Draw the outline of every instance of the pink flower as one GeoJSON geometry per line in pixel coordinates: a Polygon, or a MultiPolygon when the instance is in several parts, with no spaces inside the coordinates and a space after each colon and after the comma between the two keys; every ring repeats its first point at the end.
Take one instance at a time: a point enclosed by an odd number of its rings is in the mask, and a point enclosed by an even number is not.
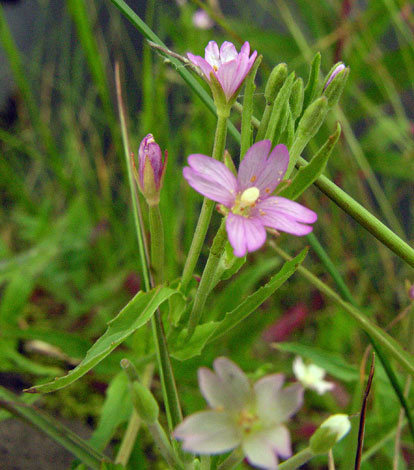
{"type": "Polygon", "coordinates": [[[211,74],[213,74],[219,83],[224,93],[227,103],[236,98],[238,91],[251,68],[258,54],[255,50],[249,59],[250,49],[249,42],[245,42],[238,54],[234,45],[227,41],[222,44],[220,49],[215,41],[210,41],[205,50],[205,58],[187,53],[189,60],[195,65],[200,68],[204,75],[206,80],[211,84],[211,74]]]}
{"type": "Polygon", "coordinates": [[[194,13],[193,18],[193,23],[195,27],[201,29],[206,30],[211,29],[214,25],[214,23],[210,16],[209,16],[205,10],[199,9],[194,13]]]}
{"type": "Polygon", "coordinates": [[[282,374],[274,374],[263,377],[252,386],[244,373],[236,364],[223,356],[214,361],[214,372],[206,368],[199,369],[198,379],[201,392],[212,409],[196,413],[186,418],[174,431],[175,438],[183,441],[183,450],[199,454],[217,454],[226,452],[240,446],[250,463],[261,468],[275,470],[279,462],[278,456],[285,458],[292,456],[289,431],[283,424],[299,409],[303,401],[303,387],[299,384],[294,384],[282,389],[284,378],[282,374]]]}
{"type": "Polygon", "coordinates": [[[312,231],[312,226],[306,225],[317,221],[317,214],[301,205],[285,198],[271,195],[283,178],[289,163],[289,154],[285,145],[281,144],[276,146],[271,153],[271,140],[264,140],[256,143],[248,150],[240,165],[237,178],[233,174],[224,164],[210,157],[199,154],[190,155],[188,159],[189,167],[184,168],[183,173],[188,183],[197,191],[206,197],[222,204],[228,213],[226,223],[226,228],[229,240],[234,250],[235,256],[242,257],[248,252],[255,251],[263,245],[266,239],[266,232],[265,227],[282,231],[299,236],[306,235],[312,231]]]}

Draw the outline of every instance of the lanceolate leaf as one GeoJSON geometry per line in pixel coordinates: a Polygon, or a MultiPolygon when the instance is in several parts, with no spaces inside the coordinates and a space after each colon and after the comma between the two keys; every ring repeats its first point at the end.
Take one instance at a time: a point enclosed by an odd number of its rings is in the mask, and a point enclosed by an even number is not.
{"type": "Polygon", "coordinates": [[[61,389],[72,383],[84,375],[107,356],[133,333],[150,319],[158,307],[177,291],[166,287],[161,287],[152,290],[146,293],[140,291],[109,324],[107,330],[90,349],[82,362],[65,376],[58,378],[51,382],[28,389],[26,392],[35,393],[47,393],[61,389]]]}
{"type": "Polygon", "coordinates": [[[281,286],[296,270],[303,261],[309,249],[305,248],[299,255],[290,261],[286,262],[281,269],[269,282],[247,298],[233,310],[225,314],[224,319],[219,322],[210,322],[198,325],[190,341],[186,341],[187,333],[186,329],[180,332],[177,341],[177,347],[175,351],[170,354],[175,358],[181,360],[185,360],[200,354],[205,346],[212,341],[222,336],[232,329],[252,313],[281,286]]]}

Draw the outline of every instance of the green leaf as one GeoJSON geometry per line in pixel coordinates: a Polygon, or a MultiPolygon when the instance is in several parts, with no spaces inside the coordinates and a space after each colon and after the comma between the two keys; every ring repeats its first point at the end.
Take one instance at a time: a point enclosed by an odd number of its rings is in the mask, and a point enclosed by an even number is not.
{"type": "Polygon", "coordinates": [[[218,322],[209,322],[197,326],[193,335],[189,341],[187,341],[187,328],[180,332],[176,341],[176,349],[170,354],[175,358],[181,360],[185,360],[200,354],[207,344],[224,335],[247,317],[253,312],[267,299],[295,272],[297,268],[303,261],[309,249],[305,248],[298,256],[284,264],[279,272],[265,285],[260,288],[253,294],[246,298],[241,304],[231,311],[225,314],[224,319],[218,322]]]}
{"type": "Polygon", "coordinates": [[[30,388],[25,392],[34,393],[47,393],[61,389],[72,383],[84,375],[113,351],[118,346],[133,333],[150,319],[158,307],[177,291],[166,287],[159,287],[146,293],[140,292],[127,304],[115,318],[108,323],[108,327],[106,331],[91,348],[82,362],[65,376],[56,379],[52,382],[30,388]]]}
{"type": "Polygon", "coordinates": [[[349,364],[340,356],[336,354],[328,352],[319,348],[305,345],[300,343],[285,342],[281,343],[275,343],[274,347],[279,350],[295,354],[307,359],[324,369],[331,375],[344,382],[353,382],[359,380],[359,370],[354,366],[349,364]]]}
{"type": "Polygon", "coordinates": [[[226,313],[225,317],[220,323],[209,340],[209,342],[217,339],[225,334],[246,318],[254,311],[293,275],[296,270],[303,261],[308,251],[307,247],[300,251],[302,252],[290,261],[285,262],[280,271],[265,285],[260,288],[241,303],[240,305],[230,312],[226,313]]]}
{"type": "Polygon", "coordinates": [[[15,274],[2,292],[2,298],[0,306],[0,324],[3,328],[7,325],[16,325],[19,318],[33,290],[33,286],[34,282],[33,278],[29,275],[20,272],[15,274]]]}
{"type": "Polygon", "coordinates": [[[188,329],[186,328],[181,330],[176,341],[177,346],[177,350],[171,352],[171,356],[181,361],[189,359],[195,356],[200,355],[206,345],[211,337],[217,329],[221,322],[209,322],[197,326],[189,341],[187,340],[188,334],[188,329]]]}
{"type": "Polygon", "coordinates": [[[14,415],[34,426],[42,431],[52,439],[59,444],[92,469],[100,470],[102,461],[109,459],[94,449],[86,442],[60,423],[42,411],[35,408],[22,401],[14,394],[8,390],[0,386],[0,407],[5,409],[14,415]]]}
{"type": "Polygon", "coordinates": [[[297,199],[323,172],[329,159],[333,149],[337,142],[341,133],[341,127],[338,121],[335,133],[329,137],[325,144],[320,149],[307,166],[301,167],[293,179],[291,184],[281,191],[280,196],[293,200],[297,199]]]}

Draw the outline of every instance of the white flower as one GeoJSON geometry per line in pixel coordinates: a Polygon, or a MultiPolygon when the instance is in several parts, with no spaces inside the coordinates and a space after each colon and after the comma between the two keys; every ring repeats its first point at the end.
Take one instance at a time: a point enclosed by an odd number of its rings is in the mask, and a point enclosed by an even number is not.
{"type": "Polygon", "coordinates": [[[298,381],[302,384],[304,388],[314,389],[317,393],[321,395],[328,391],[332,390],[335,386],[334,383],[323,380],[326,374],[325,370],[319,367],[314,364],[305,365],[301,357],[297,356],[293,363],[293,371],[298,381]]]}
{"type": "Polygon", "coordinates": [[[299,384],[294,384],[282,389],[285,377],[281,374],[265,376],[252,386],[243,371],[227,358],[221,357],[214,361],[214,372],[206,368],[199,369],[199,384],[201,392],[212,409],[196,413],[186,418],[174,431],[175,438],[183,441],[183,450],[199,454],[217,454],[226,452],[240,446],[251,464],[264,469],[273,470],[277,468],[279,457],[288,458],[291,454],[290,433],[282,423],[289,419],[301,406],[303,401],[303,387],[299,384]]]}

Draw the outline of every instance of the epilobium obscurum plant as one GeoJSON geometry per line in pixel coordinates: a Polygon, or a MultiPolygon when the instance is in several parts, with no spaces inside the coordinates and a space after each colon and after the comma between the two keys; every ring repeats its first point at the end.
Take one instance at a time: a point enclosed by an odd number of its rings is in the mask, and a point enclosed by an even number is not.
{"type": "MultiPolygon", "coordinates": [[[[310,75],[312,82],[305,87],[302,80],[288,71],[286,64],[276,66],[265,89],[265,109],[260,123],[252,115],[255,88],[254,79],[261,59],[255,50],[250,56],[250,44],[246,42],[238,53],[233,43],[225,42],[220,47],[212,40],[205,49],[205,58],[188,53],[188,57],[211,88],[217,115],[216,133],[211,135],[212,157],[196,153],[190,155],[183,174],[188,183],[205,197],[181,278],[165,276],[163,219],[160,204],[167,161],[150,133],[140,143],[135,171],[136,183],[145,202],[141,207],[147,212],[140,220],[137,204],[135,219],[140,247],[146,291],[139,292],[109,325],[107,331],[90,350],[86,359],[64,378],[43,386],[50,392],[81,376],[148,321],[152,321],[153,343],[145,348],[146,362],[156,358],[164,405],[160,407],[151,391],[151,387],[135,374],[128,362],[124,362],[135,412],[131,416],[117,462],[127,466],[140,418],[146,426],[170,468],[196,470],[200,462],[181,450],[201,455],[231,452],[237,461],[245,456],[251,465],[270,470],[293,470],[317,453],[327,452],[348,429],[347,418],[335,418],[322,427],[328,443],[320,444],[318,435],[305,450],[293,455],[289,430],[286,424],[303,403],[304,386],[323,392],[331,389],[331,384],[323,380],[323,371],[296,363],[296,373],[300,382],[284,387],[284,376],[280,374],[267,375],[252,385],[244,373],[229,359],[220,357],[214,361],[214,371],[203,367],[199,371],[199,386],[211,409],[182,418],[180,384],[176,384],[171,357],[184,361],[202,353],[204,347],[217,338],[234,332],[233,328],[250,315],[261,315],[257,310],[294,272],[305,257],[306,249],[274,274],[264,288],[258,288],[228,313],[217,308],[214,287],[222,281],[234,277],[243,265],[245,255],[262,247],[265,243],[267,230],[273,233],[280,231],[299,236],[309,235],[317,218],[316,212],[284,196],[286,188],[291,190],[291,199],[297,199],[322,173],[340,131],[321,148],[309,168],[298,171],[294,165],[301,162],[302,151],[321,126],[332,103],[338,98],[349,70],[342,68],[335,71],[322,94],[318,81],[319,68],[310,75]],[[224,164],[229,115],[245,82],[243,108],[239,102],[236,107],[242,112],[240,163],[237,173],[232,163],[224,164]],[[216,202],[224,218],[214,238],[198,284],[192,282],[200,253],[206,248],[205,239],[216,202]],[[209,297],[215,321],[203,321],[206,301],[209,297]],[[164,408],[167,419],[160,419],[159,415],[164,408]],[[292,178],[280,188],[280,183],[287,177],[292,178]],[[148,222],[148,227],[140,225],[141,219],[148,222]],[[168,431],[160,423],[167,421],[168,431]]],[[[125,120],[121,118],[126,150],[127,145],[125,120]]],[[[152,376],[154,366],[149,363],[145,376],[152,376]]],[[[215,468],[207,460],[203,460],[203,469],[215,468]]],[[[234,468],[220,457],[223,468],[234,468]]],[[[136,349],[124,351],[135,359],[136,349]]],[[[160,47],[165,56],[170,52],[160,47]]],[[[135,202],[135,188],[131,190],[135,202]]]]}

